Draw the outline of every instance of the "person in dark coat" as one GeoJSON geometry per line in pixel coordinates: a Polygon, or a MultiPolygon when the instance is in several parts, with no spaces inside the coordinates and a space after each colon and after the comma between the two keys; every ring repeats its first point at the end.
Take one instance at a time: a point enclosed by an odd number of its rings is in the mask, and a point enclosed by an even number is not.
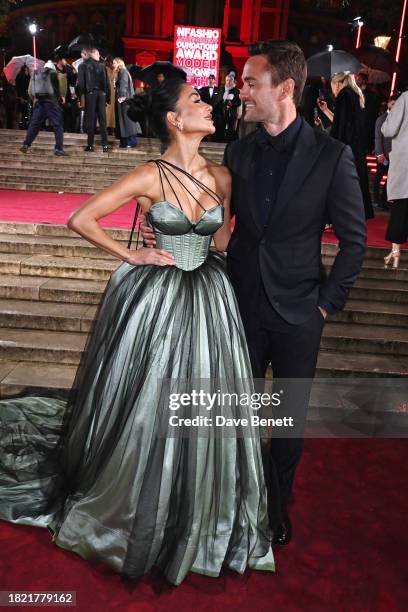
{"type": "Polygon", "coordinates": [[[115,76],[115,125],[116,137],[120,139],[120,148],[133,148],[137,146],[137,142],[136,135],[137,131],[136,124],[127,114],[128,108],[127,100],[134,97],[134,88],[131,76],[127,69],[123,60],[117,57],[113,60],[112,64],[115,76]]]}
{"type": "Polygon", "coordinates": [[[30,79],[28,67],[24,65],[17,75],[15,81],[18,102],[19,124],[20,129],[27,129],[30,119],[31,114],[30,101],[28,90],[30,79]]]}
{"type": "Polygon", "coordinates": [[[335,107],[334,114],[330,111],[326,102],[318,97],[317,104],[320,109],[332,122],[330,133],[332,137],[350,146],[353,153],[363,196],[366,218],[373,218],[374,215],[369,188],[365,149],[365,140],[364,131],[365,127],[364,109],[365,105],[363,93],[356,83],[354,75],[342,72],[335,75],[330,82],[335,101],[335,107]]]}
{"type": "Polygon", "coordinates": [[[108,152],[108,146],[106,120],[106,104],[109,103],[110,90],[105,65],[99,61],[100,55],[98,49],[90,49],[88,58],[79,65],[77,86],[80,93],[85,95],[85,105],[88,140],[85,150],[90,152],[94,151],[94,140],[96,117],[98,118],[102,140],[102,146],[103,152],[108,152]]]}
{"type": "Polygon", "coordinates": [[[387,118],[390,111],[398,98],[398,94],[394,94],[389,98],[388,102],[382,102],[381,112],[376,121],[375,126],[375,145],[374,152],[376,156],[377,164],[374,189],[376,201],[376,205],[383,210],[388,210],[387,199],[386,185],[381,186],[381,182],[384,175],[388,175],[389,161],[389,156],[392,146],[392,139],[384,136],[381,131],[382,126],[387,118]]]}
{"type": "Polygon", "coordinates": [[[215,75],[210,73],[209,77],[209,81],[208,86],[203,87],[198,90],[201,98],[203,101],[211,106],[213,110],[216,106],[222,99],[220,92],[220,88],[216,86],[215,81],[215,75]]]}

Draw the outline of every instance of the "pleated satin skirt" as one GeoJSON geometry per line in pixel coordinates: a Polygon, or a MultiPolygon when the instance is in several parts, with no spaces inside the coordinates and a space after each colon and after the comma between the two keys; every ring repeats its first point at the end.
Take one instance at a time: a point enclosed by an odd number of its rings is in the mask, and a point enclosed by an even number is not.
{"type": "MultiPolygon", "coordinates": [[[[191,406],[169,411],[169,389],[190,389],[193,383],[233,393],[251,392],[252,384],[249,357],[235,296],[226,273],[224,256],[211,252],[204,264],[191,272],[172,267],[134,266],[124,263],[114,272],[105,290],[72,391],[68,398],[27,396],[0,401],[0,519],[50,528],[54,544],[87,558],[105,562],[122,576],[134,579],[156,566],[172,584],[180,584],[189,571],[217,577],[224,566],[242,573],[248,568],[274,571],[261,450],[265,441],[256,428],[169,427],[170,415],[192,415],[191,406]]],[[[232,416],[249,417],[249,407],[238,407],[232,416]]]]}

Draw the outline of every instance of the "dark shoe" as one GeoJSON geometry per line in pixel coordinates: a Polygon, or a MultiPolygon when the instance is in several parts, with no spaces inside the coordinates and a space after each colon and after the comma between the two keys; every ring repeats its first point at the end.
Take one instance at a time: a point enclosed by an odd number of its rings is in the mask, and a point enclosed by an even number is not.
{"type": "Polygon", "coordinates": [[[87,152],[94,152],[94,147],[93,145],[89,145],[87,146],[86,146],[84,150],[87,152]]]}
{"type": "Polygon", "coordinates": [[[25,144],[24,144],[20,147],[20,151],[24,153],[28,153],[27,152],[29,148],[29,146],[25,144]]]}
{"type": "Polygon", "coordinates": [[[273,534],[274,532],[272,543],[280,545],[286,545],[290,542],[292,534],[292,526],[289,517],[285,516],[281,523],[279,523],[277,527],[273,530],[273,534]]]}
{"type": "Polygon", "coordinates": [[[67,156],[67,154],[64,150],[60,150],[56,149],[55,148],[54,153],[57,156],[67,156]]]}
{"type": "Polygon", "coordinates": [[[109,151],[108,145],[104,145],[102,146],[102,150],[105,154],[106,153],[109,151]]]}

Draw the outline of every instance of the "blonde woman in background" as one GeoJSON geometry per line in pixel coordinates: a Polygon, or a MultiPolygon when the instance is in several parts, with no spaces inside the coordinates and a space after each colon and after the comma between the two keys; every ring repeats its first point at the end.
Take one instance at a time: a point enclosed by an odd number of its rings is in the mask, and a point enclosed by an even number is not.
{"type": "Polygon", "coordinates": [[[333,76],[331,80],[331,87],[335,100],[335,108],[334,113],[329,109],[326,102],[320,98],[316,99],[320,109],[332,123],[330,131],[331,136],[350,146],[353,152],[364,201],[365,213],[366,218],[373,218],[374,214],[369,189],[367,168],[365,155],[364,122],[364,111],[365,105],[363,92],[357,84],[354,75],[342,72],[333,76]]]}
{"type": "Polygon", "coordinates": [[[135,122],[130,119],[127,113],[128,109],[127,99],[128,100],[134,97],[134,88],[132,78],[122,58],[116,57],[113,61],[113,66],[115,77],[115,108],[116,130],[116,137],[120,139],[120,148],[133,148],[137,146],[136,133],[137,135],[137,127],[135,122]]]}
{"type": "Polygon", "coordinates": [[[108,134],[113,135],[115,128],[116,124],[115,119],[115,72],[113,66],[113,57],[109,55],[105,59],[105,64],[109,83],[110,93],[110,103],[106,107],[106,117],[108,134]]]}

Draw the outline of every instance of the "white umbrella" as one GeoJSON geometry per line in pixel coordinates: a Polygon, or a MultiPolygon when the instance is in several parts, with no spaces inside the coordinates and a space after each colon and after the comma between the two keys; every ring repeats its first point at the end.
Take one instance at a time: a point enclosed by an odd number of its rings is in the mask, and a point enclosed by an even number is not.
{"type": "MultiPolygon", "coordinates": [[[[15,80],[17,75],[23,66],[26,65],[28,68],[31,75],[34,69],[34,64],[35,60],[33,56],[29,55],[23,55],[21,56],[16,56],[12,57],[8,64],[4,68],[4,73],[7,79],[11,84],[15,84],[15,80]]],[[[39,69],[43,67],[45,63],[44,61],[37,58],[36,63],[36,68],[39,69]]]]}

